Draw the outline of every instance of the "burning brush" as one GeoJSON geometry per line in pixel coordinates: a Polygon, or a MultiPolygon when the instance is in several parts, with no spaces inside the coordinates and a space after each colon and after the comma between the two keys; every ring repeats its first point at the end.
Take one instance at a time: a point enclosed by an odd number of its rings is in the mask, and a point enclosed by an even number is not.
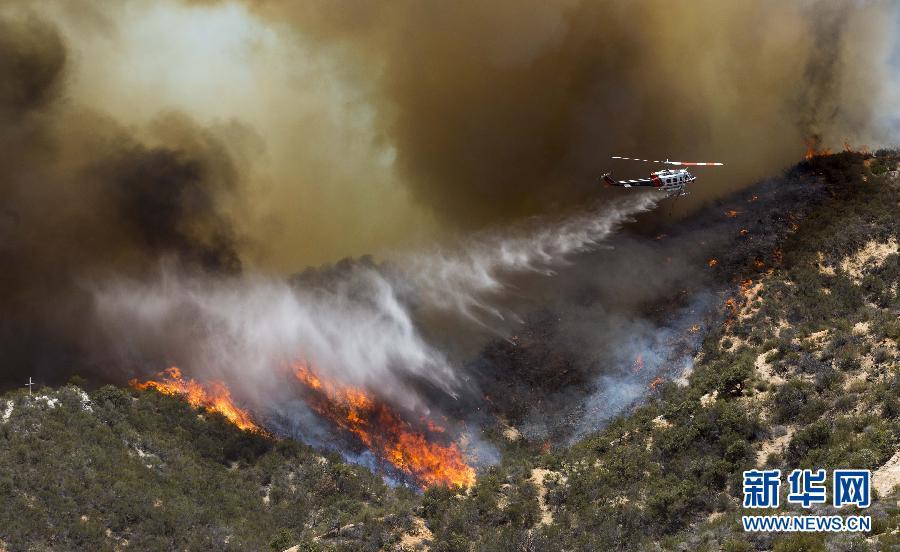
{"type": "Polygon", "coordinates": [[[422,487],[436,485],[468,487],[475,482],[475,470],[466,464],[456,443],[442,444],[433,439],[444,440],[445,429],[426,419],[421,428],[417,428],[402,418],[386,404],[364,390],[325,380],[303,364],[298,363],[293,366],[294,377],[307,388],[307,401],[311,408],[321,416],[354,436],[371,451],[397,469],[409,475],[422,487]]]}
{"type": "Polygon", "coordinates": [[[632,373],[635,374],[642,372],[644,370],[645,366],[643,359],[643,354],[638,354],[632,364],[631,369],[632,373]]]}
{"type": "Polygon", "coordinates": [[[194,379],[184,379],[180,369],[174,366],[157,375],[158,380],[151,380],[141,383],[136,380],[131,380],[130,385],[139,390],[153,389],[162,394],[183,396],[192,406],[223,415],[227,420],[242,430],[258,433],[266,433],[263,429],[256,424],[248,412],[236,406],[227,387],[220,381],[213,381],[207,384],[202,384],[194,379]]]}
{"type": "MultiPolygon", "coordinates": [[[[808,161],[815,157],[820,156],[828,156],[834,153],[831,148],[821,148],[821,137],[817,135],[806,138],[806,151],[804,157],[808,161]]],[[[849,140],[844,139],[842,143],[843,151],[849,153],[859,153],[865,155],[870,154],[870,149],[868,145],[863,145],[858,148],[856,148],[850,144],[849,140]]]]}
{"type": "MultiPolygon", "coordinates": [[[[353,435],[378,457],[415,481],[423,488],[434,485],[469,487],[475,482],[475,469],[466,464],[456,443],[442,444],[433,440],[445,432],[444,428],[429,420],[423,420],[420,429],[415,428],[387,405],[363,390],[323,380],[304,365],[298,363],[292,367],[295,378],[307,388],[306,399],[312,409],[338,427],[353,435]]],[[[221,414],[230,422],[242,430],[265,434],[265,430],[254,422],[249,412],[236,406],[227,387],[220,380],[203,384],[191,378],[184,378],[179,368],[172,367],[143,383],[133,380],[129,384],[139,390],[152,389],[166,395],[184,397],[192,406],[221,414]]]]}

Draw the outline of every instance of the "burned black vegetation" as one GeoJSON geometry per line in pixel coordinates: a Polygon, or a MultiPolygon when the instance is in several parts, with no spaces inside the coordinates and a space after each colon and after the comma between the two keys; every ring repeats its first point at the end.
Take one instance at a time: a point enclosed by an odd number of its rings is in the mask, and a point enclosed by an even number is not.
{"type": "MultiPolygon", "coordinates": [[[[774,177],[726,199],[711,203],[687,219],[655,223],[644,220],[625,234],[613,237],[607,247],[579,259],[577,266],[557,274],[540,297],[541,306],[530,314],[510,338],[493,340],[467,367],[485,396],[485,411],[525,431],[534,441],[560,444],[603,425],[622,409],[642,401],[647,388],[681,375],[699,349],[705,332],[718,336],[722,322],[732,314],[726,300],[739,292],[742,281],[755,280],[783,262],[782,244],[805,216],[827,199],[826,179],[810,166],[802,165],[781,177],[774,177]],[[630,389],[617,397],[608,390],[619,383],[630,389]],[[604,403],[590,400],[595,393],[604,403]]],[[[482,406],[465,404],[460,411],[482,406]]]]}

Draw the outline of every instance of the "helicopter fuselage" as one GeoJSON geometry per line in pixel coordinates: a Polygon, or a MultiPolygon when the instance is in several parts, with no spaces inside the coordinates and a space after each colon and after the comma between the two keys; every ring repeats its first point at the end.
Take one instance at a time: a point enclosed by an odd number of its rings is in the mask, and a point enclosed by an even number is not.
{"type": "Polygon", "coordinates": [[[652,185],[662,191],[669,192],[683,191],[686,185],[696,180],[696,177],[691,174],[687,169],[680,169],[676,170],[668,169],[657,171],[650,173],[652,185]]]}

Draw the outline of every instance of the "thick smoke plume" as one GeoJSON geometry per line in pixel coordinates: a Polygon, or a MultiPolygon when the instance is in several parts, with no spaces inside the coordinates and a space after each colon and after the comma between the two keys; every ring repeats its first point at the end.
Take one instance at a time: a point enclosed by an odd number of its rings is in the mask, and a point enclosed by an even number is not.
{"type": "MultiPolygon", "coordinates": [[[[274,20],[291,21],[300,40],[336,47],[357,78],[377,83],[368,100],[377,107],[377,126],[396,151],[396,166],[416,199],[454,223],[474,226],[499,217],[544,210],[548,204],[571,204],[592,195],[597,175],[610,166],[609,154],[662,158],[726,161],[728,169],[704,175],[705,198],[741,186],[795,161],[811,135],[833,147],[844,141],[872,145],[897,140],[897,128],[886,128],[879,122],[886,113],[895,113],[891,80],[896,68],[895,32],[898,19],[896,5],[888,2],[745,2],[640,0],[636,2],[594,1],[400,2],[362,6],[354,2],[305,2],[299,5],[263,0],[251,4],[274,20]]],[[[643,173],[650,167],[615,165],[614,170],[643,173]]]]}
{"type": "Polygon", "coordinates": [[[650,209],[657,201],[647,194],[604,205],[555,223],[538,220],[514,235],[488,234],[454,250],[404,257],[380,266],[370,261],[348,262],[326,270],[306,272],[289,281],[256,276],[210,282],[208,277],[196,278],[165,270],[154,283],[119,281],[96,289],[99,316],[113,341],[123,346],[123,364],[132,366],[162,350],[168,355],[155,361],[191,367],[192,371],[236,383],[259,404],[264,406],[271,391],[283,385],[294,362],[311,365],[322,378],[369,390],[405,409],[427,414],[430,408],[411,385],[425,383],[454,398],[465,389],[458,368],[422,334],[417,310],[428,309],[476,321],[487,327],[502,316],[494,305],[507,277],[521,272],[548,271],[567,261],[573,253],[591,250],[634,215],[650,209]]]}
{"type": "Polygon", "coordinates": [[[122,126],[91,110],[72,108],[64,99],[69,63],[64,43],[54,27],[32,16],[0,19],[0,147],[5,152],[0,161],[3,177],[0,181],[0,256],[3,266],[0,294],[4,314],[0,337],[4,361],[3,380],[27,372],[48,379],[74,370],[91,370],[90,342],[98,337],[93,321],[91,297],[82,290],[91,281],[116,276],[141,275],[167,257],[186,270],[220,274],[239,273],[241,266],[236,237],[222,203],[237,190],[240,172],[216,130],[199,127],[182,114],[162,114],[145,129],[136,130],[122,126]]]}
{"type": "MultiPolygon", "coordinates": [[[[643,175],[652,167],[609,161],[609,154],[726,162],[726,168],[703,170],[687,208],[780,170],[802,156],[809,138],[838,150],[843,141],[872,147],[897,142],[897,5],[890,2],[831,1],[781,2],[659,1],[399,2],[362,4],[350,1],[281,2],[272,0],[115,3],[86,0],[74,3],[11,2],[6,12],[30,11],[55,38],[40,42],[29,32],[5,33],[5,49],[40,43],[44,62],[55,47],[57,68],[66,74],[47,89],[23,88],[21,93],[44,107],[65,97],[65,112],[78,105],[90,108],[131,129],[145,127],[167,109],[189,113],[201,128],[220,128],[248,194],[219,198],[242,240],[237,246],[242,262],[288,274],[307,266],[431,241],[449,231],[479,229],[516,216],[566,209],[594,197],[598,175],[609,170],[623,177],[643,175]]],[[[66,121],[67,134],[79,141],[96,134],[92,120],[66,121]]],[[[12,74],[8,86],[43,86],[12,74]]],[[[40,151],[40,144],[28,139],[25,149],[40,151]]],[[[61,129],[58,113],[46,122],[61,129]]]]}

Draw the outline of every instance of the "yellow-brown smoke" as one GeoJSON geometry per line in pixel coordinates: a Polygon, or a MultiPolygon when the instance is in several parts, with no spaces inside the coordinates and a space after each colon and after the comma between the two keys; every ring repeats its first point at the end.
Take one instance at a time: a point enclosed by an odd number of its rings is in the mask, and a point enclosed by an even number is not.
{"type": "Polygon", "coordinates": [[[634,2],[598,1],[494,1],[357,3],[350,1],[289,3],[261,0],[250,3],[270,20],[289,24],[300,42],[335,51],[351,77],[368,84],[366,101],[374,107],[378,132],[396,151],[396,173],[417,203],[431,208],[442,220],[468,226],[578,202],[593,193],[597,176],[610,167],[620,173],[645,174],[649,166],[610,165],[609,154],[727,162],[726,169],[705,169],[696,192],[702,197],[720,194],[778,170],[802,157],[807,136],[817,136],[826,144],[848,138],[855,143],[893,139],[874,123],[886,101],[896,6],[885,2],[746,2],[642,0],[634,2]]]}
{"type": "Polygon", "coordinates": [[[58,24],[70,55],[68,87],[74,100],[129,124],[143,124],[170,107],[188,113],[203,125],[237,120],[252,136],[229,136],[243,147],[235,161],[248,182],[228,200],[230,217],[247,239],[241,246],[241,256],[261,265],[286,270],[380,250],[434,234],[442,227],[471,227],[581,201],[595,192],[597,175],[610,168],[623,175],[643,174],[651,167],[610,164],[610,154],[726,161],[726,169],[705,169],[695,194],[713,196],[800,159],[810,136],[828,146],[843,141],[874,144],[892,139],[875,122],[891,91],[887,90],[896,7],[888,2],[835,2],[605,1],[387,2],[251,0],[120,4],[83,0],[76,7],[44,6],[35,15],[58,24]]]}

